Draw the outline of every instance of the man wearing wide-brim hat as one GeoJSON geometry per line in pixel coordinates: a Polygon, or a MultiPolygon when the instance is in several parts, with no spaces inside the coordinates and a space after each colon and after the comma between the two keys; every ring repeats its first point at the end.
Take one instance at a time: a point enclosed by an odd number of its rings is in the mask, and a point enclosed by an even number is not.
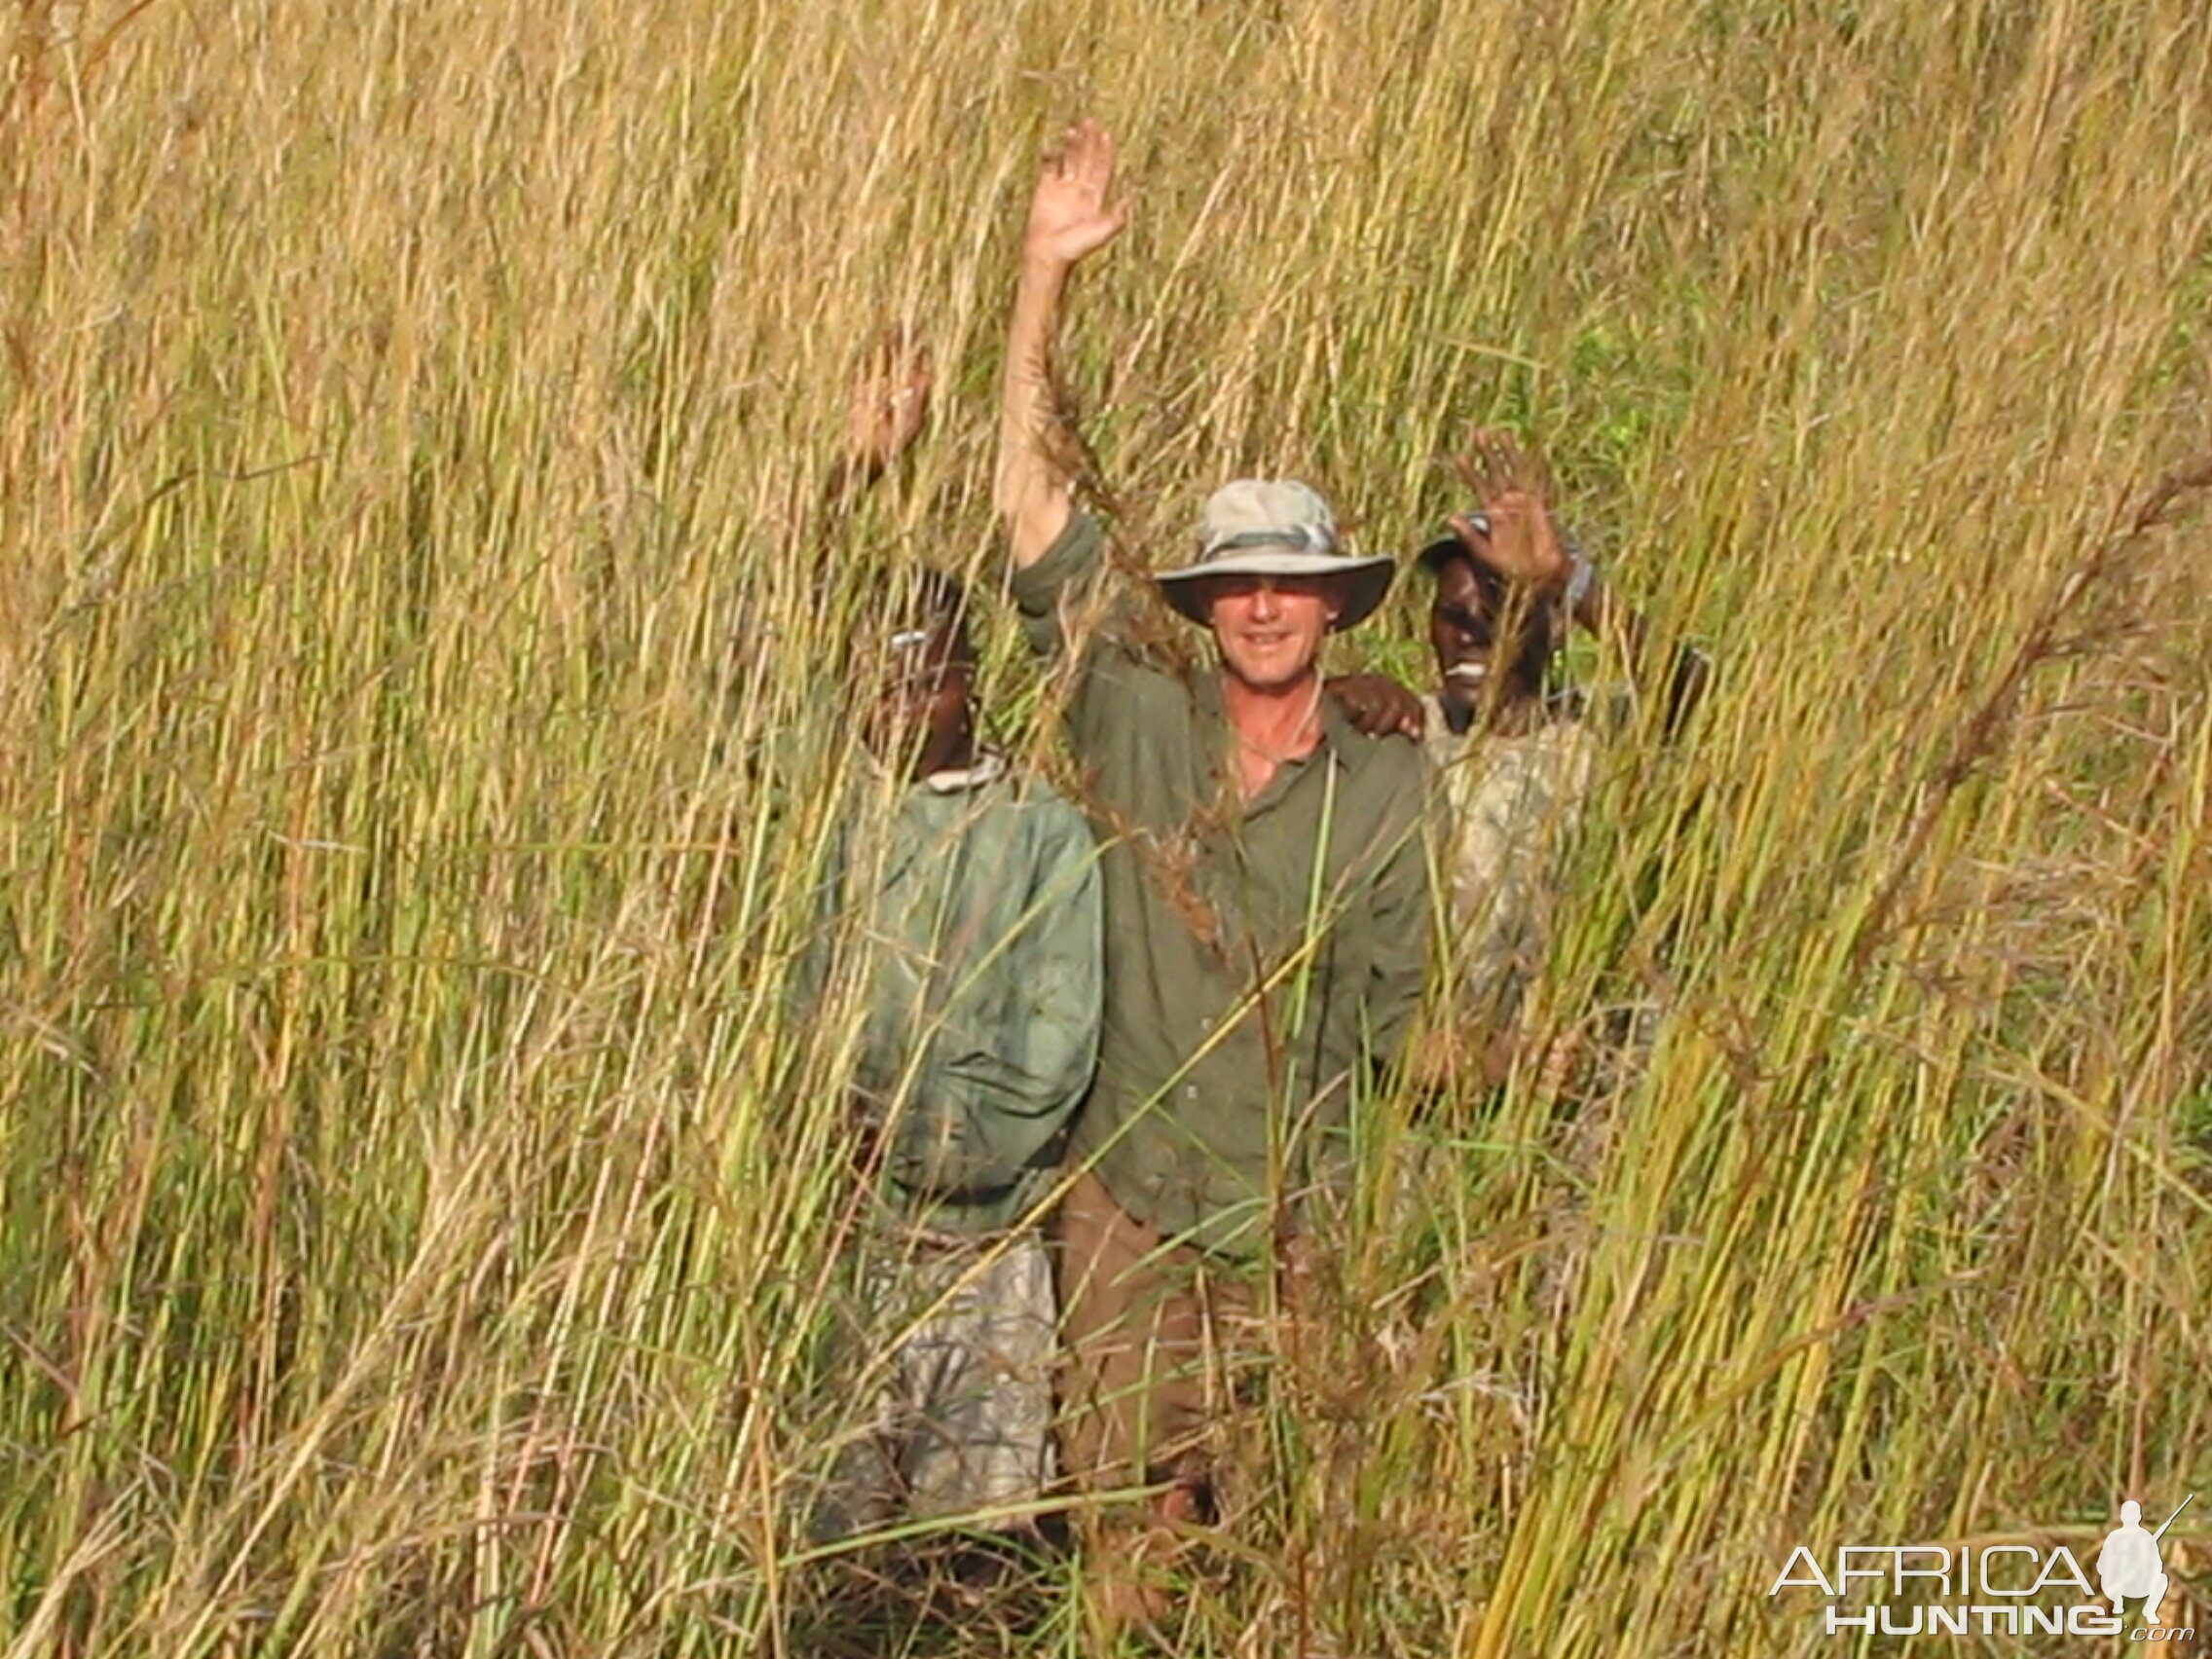
{"type": "Polygon", "coordinates": [[[1249,1311],[1249,1277],[1287,1244],[1294,1257],[1328,1248],[1348,1165],[1346,1131],[1355,1103],[1398,1045],[1419,996],[1428,950],[1429,883],[1422,842],[1423,760],[1412,741],[1361,735],[1325,690],[1317,663],[1326,635],[1368,617],[1389,587],[1391,561],[1345,553],[1328,503],[1304,483],[1246,479],[1224,487],[1204,504],[1195,560],[1154,578],[1159,598],[1213,635],[1219,666],[1181,672],[1149,658],[1130,624],[1143,588],[1113,596],[1100,525],[1075,508],[1043,373],[1069,271],[1119,232],[1124,209],[1111,204],[1112,140],[1087,122],[1046,166],[1031,203],[1005,375],[997,503],[1010,533],[1014,596],[1035,647],[1072,660],[1067,720],[1101,846],[1105,907],[1105,1007],[1099,1073],[1073,1129],[1070,1185],[1057,1221],[1059,1286],[1068,1357],[1062,1438],[1069,1468],[1092,1498],[1084,1517],[1092,1608],[1107,1625],[1162,1610],[1161,1562],[1175,1527],[1211,1507],[1212,1390],[1199,1362],[1223,1346],[1222,1315],[1249,1311]]]}
{"type": "Polygon", "coordinates": [[[1379,606],[1390,587],[1395,565],[1388,557],[1349,557],[1339,551],[1333,516],[1326,501],[1310,487],[1295,481],[1240,480],[1221,488],[1206,503],[1201,516],[1198,560],[1186,568],[1160,572],[1155,579],[1165,602],[1192,621],[1212,626],[1211,602],[1223,593],[1250,588],[1263,576],[1293,590],[1327,594],[1332,608],[1330,626],[1340,630],[1357,625],[1379,606]]]}

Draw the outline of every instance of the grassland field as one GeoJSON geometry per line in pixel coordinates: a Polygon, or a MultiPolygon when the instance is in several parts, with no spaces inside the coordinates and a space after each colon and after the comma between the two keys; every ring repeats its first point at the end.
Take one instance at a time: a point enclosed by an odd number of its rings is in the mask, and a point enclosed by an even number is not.
{"type": "MultiPolygon", "coordinates": [[[[1415,548],[1460,497],[1443,458],[1478,421],[1511,425],[1551,458],[1567,511],[1665,639],[1701,641],[1721,670],[1689,732],[1614,751],[1532,1019],[1548,1033],[1649,1010],[1650,1064],[1568,1100],[1536,1067],[1455,1116],[1375,1107],[1372,1202],[1323,1309],[1273,1371],[1238,1517],[1173,1633],[1187,1655],[1834,1657],[1905,1643],[1822,1632],[1818,1597],[1766,1592],[1796,1543],[2096,1544],[2120,1498],[2196,1503],[2166,1541],[2175,1614],[2212,1642],[2212,19],[2200,0],[1006,0],[1002,2],[7,0],[0,89],[0,1655],[738,1655],[829,1652],[847,1563],[806,1559],[792,1525],[794,1485],[858,1408],[816,1365],[850,1201],[836,1103],[858,1010],[793,1021],[782,995],[832,827],[886,807],[854,758],[850,697],[825,666],[881,572],[936,563],[1000,591],[989,494],[994,389],[1021,203],[1050,135],[1087,112],[1121,133],[1132,227],[1080,280],[1063,375],[1127,546],[1164,561],[1213,483],[1253,470],[1311,477],[1377,550],[1415,548]],[[889,319],[927,333],[940,385],[912,465],[840,518],[817,505],[855,363],[889,319]]],[[[1033,1618],[920,1620],[900,1652],[1080,1654],[1085,1636],[1048,1582],[1033,1618]]],[[[984,677],[1000,742],[1061,767],[1036,675],[994,607],[984,677]]],[[[1416,582],[1341,660],[1419,675],[1416,582]]],[[[1926,1643],[1972,1655],[2132,1649],[2128,1641],[1974,1634],[1926,1643]]]]}

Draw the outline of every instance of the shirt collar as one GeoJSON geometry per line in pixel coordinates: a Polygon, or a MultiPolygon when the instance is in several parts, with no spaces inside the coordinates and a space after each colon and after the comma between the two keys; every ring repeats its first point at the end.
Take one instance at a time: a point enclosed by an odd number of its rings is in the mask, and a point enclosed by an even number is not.
{"type": "Polygon", "coordinates": [[[1009,768],[1005,756],[995,750],[979,749],[974,763],[965,768],[948,768],[932,773],[921,780],[920,788],[939,794],[953,794],[979,789],[1003,776],[1009,768]]]}
{"type": "MultiPolygon", "coordinates": [[[[1336,698],[1327,691],[1325,678],[1319,697],[1322,736],[1314,751],[1285,765],[1296,767],[1325,755],[1341,769],[1350,765],[1347,738],[1357,733],[1336,698]]],[[[1227,729],[1228,717],[1222,682],[1228,670],[1217,662],[1210,672],[1197,677],[1197,699],[1200,710],[1216,726],[1227,729]]]]}
{"type": "Polygon", "coordinates": [[[1322,735],[1319,747],[1341,770],[1349,766],[1347,739],[1356,733],[1339,700],[1329,692],[1324,682],[1320,696],[1322,735]]]}

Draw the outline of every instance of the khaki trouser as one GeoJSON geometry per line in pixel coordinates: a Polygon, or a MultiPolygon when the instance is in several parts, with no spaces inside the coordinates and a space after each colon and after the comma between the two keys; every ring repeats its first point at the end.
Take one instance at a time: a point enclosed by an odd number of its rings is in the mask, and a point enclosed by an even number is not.
{"type": "Polygon", "coordinates": [[[1098,1497],[1145,1485],[1173,1482],[1176,1489],[1149,1505],[1156,1515],[1187,1515],[1192,1493],[1208,1487],[1233,1401],[1229,1358],[1251,1316],[1250,1286],[1190,1246],[1163,1246],[1161,1236],[1124,1212],[1094,1173],[1077,1174],[1058,1210],[1055,1243],[1063,1336],[1061,1446],[1068,1471],[1084,1493],[1098,1497]]]}

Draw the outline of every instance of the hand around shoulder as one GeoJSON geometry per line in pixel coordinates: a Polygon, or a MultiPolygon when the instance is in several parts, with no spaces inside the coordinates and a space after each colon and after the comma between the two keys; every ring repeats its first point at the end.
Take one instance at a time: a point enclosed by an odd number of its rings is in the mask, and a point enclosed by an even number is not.
{"type": "Polygon", "coordinates": [[[1354,729],[1369,737],[1399,736],[1419,741],[1424,729],[1425,712],[1419,696],[1388,675],[1357,674],[1330,678],[1324,686],[1354,729]]]}

